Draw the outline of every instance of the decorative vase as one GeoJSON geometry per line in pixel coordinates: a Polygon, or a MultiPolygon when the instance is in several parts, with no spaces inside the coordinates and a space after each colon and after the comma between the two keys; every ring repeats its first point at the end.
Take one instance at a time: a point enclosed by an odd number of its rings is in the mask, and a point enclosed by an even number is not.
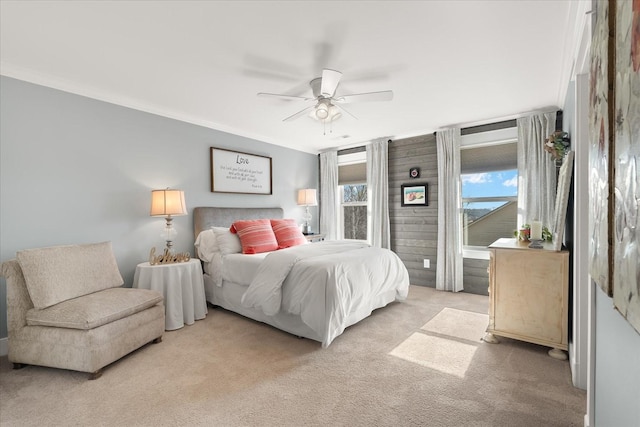
{"type": "Polygon", "coordinates": [[[520,241],[524,241],[526,242],[530,240],[530,229],[526,228],[522,228],[524,229],[520,229],[518,233],[518,238],[520,241]]]}

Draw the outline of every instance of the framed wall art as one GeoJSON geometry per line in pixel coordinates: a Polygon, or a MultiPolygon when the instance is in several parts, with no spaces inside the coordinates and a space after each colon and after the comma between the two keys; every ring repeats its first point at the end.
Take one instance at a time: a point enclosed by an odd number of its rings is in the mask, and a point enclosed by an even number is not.
{"type": "Polygon", "coordinates": [[[614,101],[615,107],[614,158],[615,164],[612,197],[614,202],[613,225],[613,305],[639,334],[640,331],[640,172],[640,91],[640,1],[635,1],[617,1],[615,11],[610,11],[610,19],[615,19],[615,60],[614,101]]]}
{"type": "Polygon", "coordinates": [[[612,206],[609,182],[611,151],[612,144],[611,140],[610,121],[612,105],[609,101],[609,82],[612,77],[609,71],[609,18],[610,14],[608,1],[598,1],[595,6],[595,26],[593,31],[591,47],[591,66],[590,77],[591,81],[590,106],[590,130],[589,162],[590,176],[589,182],[590,204],[589,219],[590,229],[589,248],[591,277],[608,296],[612,296],[611,264],[612,256],[612,249],[610,243],[610,221],[612,206]]]}
{"type": "Polygon", "coordinates": [[[211,178],[211,192],[258,194],[272,194],[272,159],[269,157],[251,154],[219,148],[211,147],[210,152],[211,178]]]}
{"type": "Polygon", "coordinates": [[[416,183],[414,184],[405,184],[401,185],[401,206],[428,206],[428,187],[427,183],[416,183]]]}

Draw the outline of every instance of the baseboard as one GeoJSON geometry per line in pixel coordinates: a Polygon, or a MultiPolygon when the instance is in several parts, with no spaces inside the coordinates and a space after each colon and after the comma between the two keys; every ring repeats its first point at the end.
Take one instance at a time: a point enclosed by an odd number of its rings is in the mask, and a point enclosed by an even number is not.
{"type": "Polygon", "coordinates": [[[8,355],[8,338],[4,337],[6,338],[0,338],[0,357],[8,355]]]}
{"type": "Polygon", "coordinates": [[[587,385],[586,370],[584,371],[580,363],[576,362],[576,358],[571,357],[570,370],[571,370],[572,382],[573,386],[580,389],[585,390],[587,389],[587,385]]]}

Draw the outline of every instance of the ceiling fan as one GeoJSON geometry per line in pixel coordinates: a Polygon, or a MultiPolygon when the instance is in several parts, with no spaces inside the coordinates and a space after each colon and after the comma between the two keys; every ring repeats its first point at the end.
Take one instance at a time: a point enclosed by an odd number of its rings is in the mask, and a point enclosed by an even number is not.
{"type": "Polygon", "coordinates": [[[336,96],[336,92],[342,76],[341,72],[330,69],[323,69],[322,76],[311,80],[309,84],[312,90],[313,97],[305,97],[289,95],[258,92],[257,96],[270,97],[307,102],[313,103],[294,114],[283,119],[283,121],[290,121],[298,118],[308,113],[310,117],[324,123],[330,123],[341,117],[343,111],[354,118],[357,118],[344,108],[341,104],[361,102],[384,101],[391,101],[394,93],[390,90],[346,95],[336,96]]]}

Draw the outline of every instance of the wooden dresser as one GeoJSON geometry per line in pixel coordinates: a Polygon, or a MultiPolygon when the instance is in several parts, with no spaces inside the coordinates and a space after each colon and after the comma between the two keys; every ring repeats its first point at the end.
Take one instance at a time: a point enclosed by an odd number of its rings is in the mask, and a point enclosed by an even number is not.
{"type": "Polygon", "coordinates": [[[569,251],[555,251],[551,249],[551,243],[544,243],[544,249],[533,249],[528,247],[529,242],[521,242],[516,239],[502,238],[490,245],[489,286],[490,299],[489,316],[489,324],[484,340],[491,343],[498,343],[496,336],[507,337],[551,347],[548,355],[561,359],[567,359],[565,352],[568,348],[568,297],[569,251]]]}

